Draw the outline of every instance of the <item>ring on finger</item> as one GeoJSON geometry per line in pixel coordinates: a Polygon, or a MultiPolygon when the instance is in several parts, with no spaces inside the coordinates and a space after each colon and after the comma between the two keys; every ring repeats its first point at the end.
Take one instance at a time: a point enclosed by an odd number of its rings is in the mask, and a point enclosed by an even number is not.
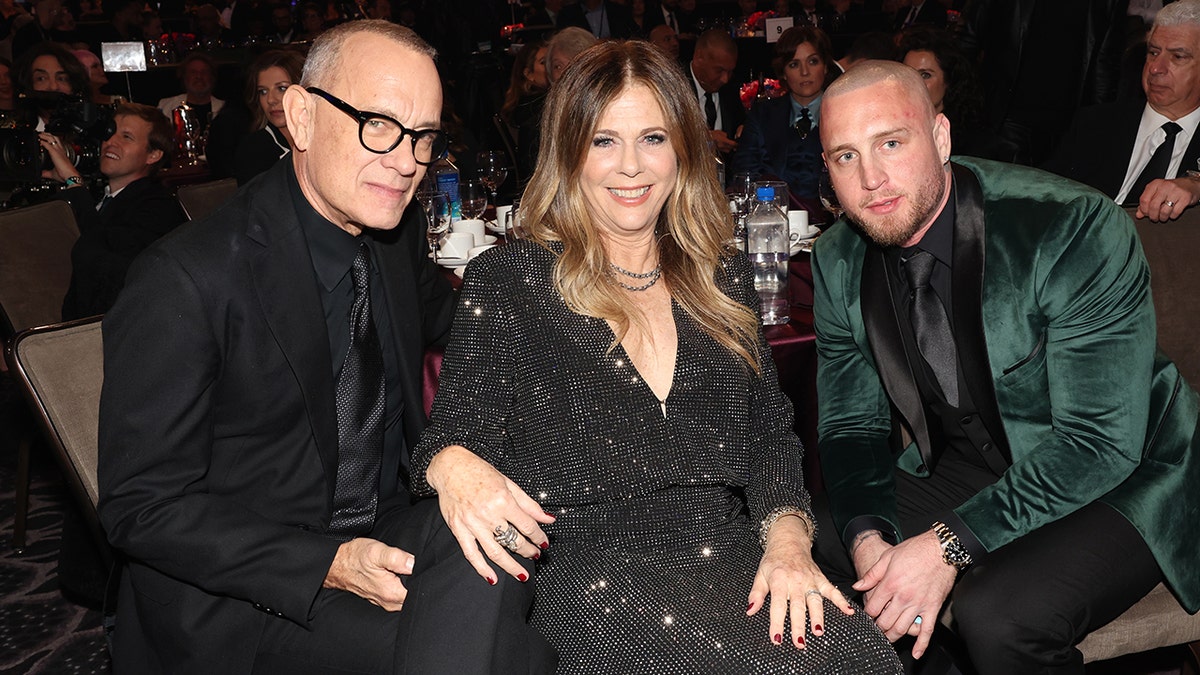
{"type": "Polygon", "coordinates": [[[919,626],[923,623],[923,619],[922,616],[918,615],[914,618],[913,623],[914,625],[919,626]]]}
{"type": "Polygon", "coordinates": [[[494,538],[500,545],[509,550],[515,552],[519,546],[518,542],[520,535],[516,527],[509,523],[497,526],[494,530],[494,538]]]}
{"type": "Polygon", "coordinates": [[[1175,202],[1172,200],[1167,200],[1166,202],[1165,200],[1165,205],[1170,208],[1172,208],[1175,206],[1175,202]]]}
{"type": "Polygon", "coordinates": [[[814,589],[809,589],[804,593],[806,600],[808,596],[813,595],[821,596],[822,594],[820,590],[813,588],[814,589]]]}

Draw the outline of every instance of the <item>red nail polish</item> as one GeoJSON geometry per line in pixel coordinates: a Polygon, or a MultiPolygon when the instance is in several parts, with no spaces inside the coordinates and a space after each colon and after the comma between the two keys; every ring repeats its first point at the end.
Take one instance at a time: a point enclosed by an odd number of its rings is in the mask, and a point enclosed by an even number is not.
{"type": "Polygon", "coordinates": [[[535,560],[535,561],[540,559],[540,553],[535,552],[535,553],[533,556],[533,560],[535,560]]]}
{"type": "Polygon", "coordinates": [[[781,644],[782,640],[782,638],[781,634],[776,634],[773,636],[773,640],[775,644],[781,644]]]}
{"type": "Polygon", "coordinates": [[[557,517],[552,514],[544,511],[543,513],[547,516],[552,518],[556,518],[557,517]]]}
{"type": "Polygon", "coordinates": [[[517,576],[518,580],[522,582],[526,582],[528,578],[526,574],[522,573],[517,576]]]}
{"type": "Polygon", "coordinates": [[[497,583],[495,579],[491,577],[487,577],[486,579],[489,584],[494,586],[497,583]]]}
{"type": "Polygon", "coordinates": [[[822,626],[819,624],[817,624],[813,626],[814,633],[815,632],[822,632],[823,630],[822,626]]]}
{"type": "Polygon", "coordinates": [[[543,543],[539,544],[540,548],[544,550],[548,549],[549,547],[549,543],[547,542],[541,542],[543,543]]]}
{"type": "Polygon", "coordinates": [[[797,641],[797,645],[800,647],[804,647],[806,643],[804,637],[802,636],[798,636],[797,641]]]}
{"type": "Polygon", "coordinates": [[[755,605],[755,603],[754,602],[750,602],[747,607],[747,611],[750,611],[755,605]]]}

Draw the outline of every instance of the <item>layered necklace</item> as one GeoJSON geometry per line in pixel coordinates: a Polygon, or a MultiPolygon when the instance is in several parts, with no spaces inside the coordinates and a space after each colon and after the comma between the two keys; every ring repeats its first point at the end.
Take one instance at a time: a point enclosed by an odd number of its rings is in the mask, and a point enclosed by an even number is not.
{"type": "Polygon", "coordinates": [[[661,276],[661,263],[651,270],[643,273],[638,273],[627,270],[613,263],[609,262],[609,274],[617,285],[627,290],[635,292],[639,292],[647,290],[655,285],[661,276]],[[632,285],[624,283],[618,275],[645,282],[640,285],[632,285]]]}

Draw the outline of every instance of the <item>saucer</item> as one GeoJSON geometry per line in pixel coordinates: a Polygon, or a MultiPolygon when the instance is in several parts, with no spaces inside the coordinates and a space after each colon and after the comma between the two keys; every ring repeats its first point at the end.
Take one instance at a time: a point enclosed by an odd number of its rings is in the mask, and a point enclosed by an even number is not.
{"type": "Polygon", "coordinates": [[[811,253],[813,245],[818,237],[815,236],[810,238],[800,240],[796,243],[790,246],[790,254],[794,255],[799,252],[811,253]]]}
{"type": "Polygon", "coordinates": [[[462,258],[439,256],[436,261],[439,265],[450,268],[463,267],[470,261],[470,258],[463,257],[462,258]]]}
{"type": "MultiPolygon", "coordinates": [[[[489,231],[499,235],[505,234],[504,227],[495,221],[485,221],[485,228],[489,231]]],[[[493,243],[492,241],[487,243],[493,243]]]]}

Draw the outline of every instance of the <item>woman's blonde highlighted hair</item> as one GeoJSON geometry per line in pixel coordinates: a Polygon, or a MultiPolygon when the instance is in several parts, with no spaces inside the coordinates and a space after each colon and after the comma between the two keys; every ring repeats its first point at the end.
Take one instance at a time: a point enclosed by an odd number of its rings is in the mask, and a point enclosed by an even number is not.
{"type": "Polygon", "coordinates": [[[645,86],[659,102],[678,164],[677,182],[667,200],[656,226],[662,275],[675,302],[696,321],[702,330],[758,372],[760,356],[757,345],[758,318],[753,310],[731,299],[720,288],[726,281],[722,258],[732,254],[726,243],[732,238],[732,224],[694,91],[677,65],[648,43],[640,41],[608,41],[582,52],[552,87],[543,116],[537,168],[523,194],[521,208],[523,235],[548,248],[551,242],[561,242],[562,252],[555,266],[553,282],[570,309],[578,313],[611,321],[616,327],[616,346],[633,324],[645,320],[623,290],[610,279],[605,248],[582,193],[581,175],[601,113],[624,92],[637,85],[645,86]]]}

